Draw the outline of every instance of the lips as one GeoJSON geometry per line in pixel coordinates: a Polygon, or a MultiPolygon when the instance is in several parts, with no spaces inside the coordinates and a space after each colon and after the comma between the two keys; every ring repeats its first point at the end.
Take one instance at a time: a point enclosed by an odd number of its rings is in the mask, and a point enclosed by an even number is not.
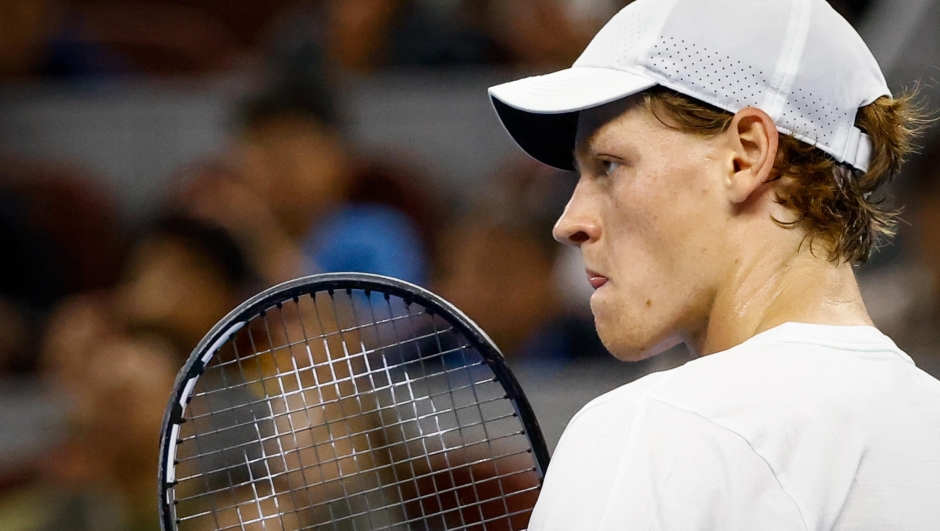
{"type": "Polygon", "coordinates": [[[608,278],[598,273],[591,270],[586,270],[588,280],[592,287],[596,290],[605,285],[609,280],[608,278]]]}

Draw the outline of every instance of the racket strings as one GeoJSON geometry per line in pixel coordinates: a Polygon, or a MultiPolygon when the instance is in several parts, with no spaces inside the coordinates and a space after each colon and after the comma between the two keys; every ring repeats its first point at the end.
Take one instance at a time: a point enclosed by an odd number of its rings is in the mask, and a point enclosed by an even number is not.
{"type": "MultiPolygon", "coordinates": [[[[354,371],[349,353],[345,336],[360,328],[355,326],[344,333],[342,325],[340,328],[340,339],[342,340],[343,358],[345,362],[345,368],[353,375],[354,371]]],[[[355,379],[351,379],[353,386],[353,390],[359,412],[363,410],[359,395],[359,390],[357,385],[355,379]]],[[[363,492],[365,485],[363,479],[369,477],[365,475],[358,475],[358,480],[357,492],[363,492]]],[[[373,527],[375,526],[373,519],[372,512],[369,508],[369,502],[368,497],[364,497],[367,512],[369,516],[369,520],[373,527]]],[[[333,311],[333,318],[338,324],[341,321],[337,313],[335,304],[329,304],[333,311]]],[[[350,499],[350,494],[347,488],[346,482],[341,482],[344,498],[350,499]]],[[[353,441],[352,450],[353,455],[356,465],[356,469],[362,468],[356,459],[356,448],[353,441]]],[[[317,310],[318,321],[322,328],[322,320],[316,298],[314,298],[314,303],[317,310]]],[[[342,401],[339,401],[339,408],[342,416],[348,418],[348,413],[344,410],[342,401]]],[[[331,522],[338,523],[344,518],[334,516],[331,511],[331,522]]],[[[362,346],[362,350],[365,351],[364,344],[361,337],[358,345],[362,346]]],[[[334,381],[338,380],[334,369],[332,374],[334,381]]],[[[367,445],[371,446],[368,435],[365,435],[367,445]]],[[[381,490],[381,497],[385,499],[385,490],[381,490]]],[[[336,456],[335,447],[334,445],[334,456],[336,456]]],[[[314,504],[310,509],[316,508],[314,504]]],[[[390,320],[394,324],[394,318],[390,320]]],[[[389,313],[393,316],[395,314],[389,313]]]]}
{"type": "Polygon", "coordinates": [[[226,342],[208,364],[192,394],[177,443],[174,503],[179,530],[414,529],[523,529],[540,483],[524,430],[505,391],[479,353],[445,321],[416,304],[363,292],[345,291],[288,300],[256,316],[226,342]]]}
{"type": "MultiPolygon", "coordinates": [[[[256,381],[233,384],[228,388],[201,391],[195,394],[194,398],[203,397],[218,393],[228,392],[232,388],[254,385],[266,382],[263,376],[256,381]]],[[[302,368],[295,368],[289,372],[280,373],[280,376],[299,375],[305,370],[327,367],[329,363],[325,362],[302,368]]],[[[451,354],[458,353],[466,347],[459,347],[426,356],[429,360],[446,357],[451,354]]],[[[459,368],[445,368],[437,372],[427,374],[426,377],[445,375],[448,372],[456,372],[464,369],[464,366],[459,368]]],[[[417,363],[414,359],[388,367],[391,369],[404,369],[407,365],[417,363]]],[[[286,397],[291,395],[301,393],[307,389],[301,387],[294,391],[286,391],[281,395],[286,397]]],[[[214,410],[211,414],[217,414],[236,409],[243,406],[239,404],[227,409],[214,410]]],[[[210,413],[193,415],[189,420],[194,420],[211,415],[210,413]]],[[[352,377],[336,379],[336,383],[353,382],[352,377]]],[[[486,382],[473,382],[467,386],[451,389],[455,391],[467,388],[471,385],[478,385],[486,382]]],[[[352,355],[349,358],[364,357],[371,353],[364,352],[352,355]]],[[[378,391],[390,388],[392,384],[384,386],[375,386],[373,390],[378,391]]],[[[482,361],[467,365],[468,368],[477,365],[483,365],[482,361]]],[[[255,404],[264,403],[265,399],[258,399],[255,404]]],[[[325,404],[337,402],[334,400],[321,402],[325,404]]],[[[431,396],[439,396],[444,393],[439,393],[431,396]]],[[[424,339],[432,337],[428,334],[424,339]]]]}
{"type": "MultiPolygon", "coordinates": [[[[410,319],[410,316],[399,316],[380,320],[374,323],[362,324],[352,326],[348,328],[325,332],[316,336],[315,339],[329,339],[340,336],[344,333],[351,332],[382,325],[387,325],[398,321],[410,319]]],[[[305,338],[296,341],[277,345],[276,349],[280,349],[307,344],[312,338],[305,338]]],[[[271,349],[262,349],[243,357],[240,361],[263,355],[272,353],[271,349]]],[[[229,359],[229,360],[214,363],[214,366],[222,366],[236,363],[240,360],[229,359]]]]}
{"type": "MultiPolygon", "coordinates": [[[[473,468],[471,464],[467,469],[470,474],[470,485],[473,491],[473,498],[477,500],[485,500],[474,504],[464,504],[461,511],[456,511],[462,528],[467,526],[467,522],[465,516],[466,510],[474,506],[480,508],[485,501],[489,501],[482,497],[478,491],[480,483],[473,478],[473,468]]],[[[434,406],[434,401],[430,399],[429,403],[431,407],[432,415],[428,417],[433,419],[435,424],[431,429],[432,436],[437,436],[442,447],[446,448],[447,444],[444,439],[444,435],[451,430],[446,430],[441,426],[439,413],[434,406]]],[[[444,467],[451,483],[458,484],[454,474],[460,466],[452,464],[449,457],[450,453],[444,452],[444,467]]],[[[431,324],[434,330],[434,338],[437,345],[438,352],[445,351],[440,341],[441,333],[437,326],[437,322],[432,319],[431,324]]],[[[421,442],[425,456],[430,467],[430,457],[434,452],[427,447],[427,438],[422,438],[421,442]]],[[[422,373],[426,374],[428,372],[426,368],[426,359],[418,348],[417,359],[421,365],[422,373]]],[[[467,387],[473,392],[480,415],[482,420],[483,412],[479,407],[481,403],[476,395],[476,388],[473,384],[467,387]]],[[[418,410],[416,401],[410,401],[409,404],[411,406],[415,419],[420,419],[421,415],[418,410]]],[[[468,367],[472,365],[467,362],[465,349],[460,349],[459,351],[462,358],[462,367],[468,367]]],[[[448,386],[448,393],[452,401],[454,401],[454,386],[448,386]]],[[[414,323],[413,314],[409,313],[409,325],[411,325],[413,332],[416,327],[414,323]]],[[[425,510],[424,505],[420,505],[422,515],[426,520],[429,516],[425,510]]],[[[437,495],[448,493],[453,489],[445,489],[438,490],[437,495]]],[[[417,395],[412,390],[410,378],[408,381],[408,389],[413,396],[417,395]]],[[[458,423],[456,429],[462,433],[464,426],[458,423]]],[[[492,443],[487,439],[487,445],[492,451],[492,443]]],[[[486,519],[481,510],[479,515],[482,519],[486,519]]],[[[486,426],[482,421],[481,424],[486,433],[486,426]]],[[[419,430],[421,426],[420,420],[418,424],[419,430]]],[[[444,514],[451,511],[441,511],[444,514]]],[[[390,304],[388,300],[389,306],[389,311],[391,312],[390,304]]],[[[457,411],[456,407],[450,411],[457,411]]],[[[421,435],[426,435],[422,430],[421,435]]],[[[398,326],[394,322],[393,327],[398,326]]],[[[417,344],[413,345],[417,348],[417,344]]],[[[419,500],[423,497],[419,496],[419,500]]]]}
{"type": "MultiPolygon", "coordinates": [[[[205,452],[188,457],[177,459],[177,464],[204,458],[218,453],[258,442],[263,442],[277,438],[277,434],[268,436],[260,436],[257,440],[233,445],[223,449],[205,452]]],[[[337,441],[357,435],[368,434],[372,432],[378,433],[388,428],[392,428],[411,423],[415,420],[422,420],[435,417],[437,414],[427,414],[413,419],[386,423],[378,427],[345,437],[333,438],[337,441]]],[[[458,427],[442,428],[438,433],[442,435],[468,428],[483,426],[486,421],[466,423],[458,427]]],[[[514,417],[515,413],[507,413],[501,416],[491,418],[487,421],[496,421],[514,417]]],[[[380,446],[373,446],[371,450],[384,450],[401,443],[396,442],[380,446]]],[[[264,420],[271,420],[301,411],[295,410],[271,416],[264,420]]],[[[228,427],[208,432],[211,434],[221,434],[227,430],[235,429],[237,427],[228,427]]],[[[504,437],[509,437],[523,434],[521,430],[504,436],[492,438],[494,441],[504,437]]],[[[494,402],[500,402],[506,398],[497,398],[482,402],[481,405],[494,402]]],[[[454,412],[473,407],[465,405],[454,408],[454,412]]],[[[178,439],[181,443],[195,439],[195,436],[178,439]]],[[[401,442],[411,442],[420,441],[420,436],[413,439],[405,439],[401,442]]],[[[336,420],[351,420],[355,417],[345,417],[336,420]]],[[[389,407],[384,407],[379,410],[390,410],[395,408],[389,407]]],[[[298,449],[308,449],[313,447],[302,447],[298,449]]]]}
{"type": "MultiPolygon", "coordinates": [[[[467,529],[478,526],[481,524],[490,524],[504,521],[507,517],[528,516],[532,510],[527,508],[502,515],[487,518],[478,522],[472,522],[463,526],[449,527],[448,530],[455,530],[467,529]]],[[[219,528],[219,531],[231,529],[239,529],[263,521],[265,518],[259,518],[255,520],[248,520],[225,527],[219,528]]],[[[397,524],[414,524],[419,523],[423,524],[426,517],[422,516],[407,520],[397,522],[397,524]]],[[[333,523],[341,523],[345,520],[368,515],[368,513],[363,512],[339,518],[333,523]]],[[[534,492],[540,487],[534,486],[519,492],[534,492]]],[[[208,512],[185,518],[188,519],[209,515],[208,512]]],[[[479,505],[493,500],[483,500],[485,501],[473,503],[471,506],[479,505]]],[[[462,509],[451,509],[442,514],[458,511],[462,509]]],[[[294,513],[301,511],[295,510],[294,513]]],[[[465,506],[464,509],[470,506],[465,506]]]]}

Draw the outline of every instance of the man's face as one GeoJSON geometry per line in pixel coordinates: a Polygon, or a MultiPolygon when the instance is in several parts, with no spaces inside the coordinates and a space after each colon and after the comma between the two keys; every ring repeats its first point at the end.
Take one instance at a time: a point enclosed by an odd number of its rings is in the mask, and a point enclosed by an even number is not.
{"type": "Polygon", "coordinates": [[[553,234],[559,241],[579,246],[595,291],[590,300],[599,335],[607,348],[622,360],[644,359],[704,329],[724,265],[723,233],[732,208],[723,192],[722,176],[728,160],[722,156],[720,138],[706,138],[683,133],[664,125],[639,99],[629,99],[581,112],[577,137],[577,159],[580,171],[579,183],[553,234]]]}

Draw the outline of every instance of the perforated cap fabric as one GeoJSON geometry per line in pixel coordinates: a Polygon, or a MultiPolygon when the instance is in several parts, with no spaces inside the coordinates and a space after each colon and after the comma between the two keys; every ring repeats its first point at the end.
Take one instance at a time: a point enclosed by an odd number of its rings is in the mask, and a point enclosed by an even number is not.
{"type": "Polygon", "coordinates": [[[541,162],[563,169],[573,169],[573,153],[578,112],[621,99],[659,85],[733,113],[749,106],[761,109],[773,119],[779,131],[816,146],[837,160],[867,172],[871,156],[871,140],[853,124],[859,109],[890,93],[880,67],[859,35],[825,0],[635,0],[604,26],[571,68],[547,75],[531,77],[491,87],[488,93],[505,128],[522,149],[541,162]]]}

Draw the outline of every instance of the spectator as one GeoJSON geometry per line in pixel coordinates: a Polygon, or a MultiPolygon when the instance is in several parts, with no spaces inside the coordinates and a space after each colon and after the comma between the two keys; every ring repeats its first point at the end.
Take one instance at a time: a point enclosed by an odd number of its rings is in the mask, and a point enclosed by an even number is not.
{"type": "Polygon", "coordinates": [[[485,21],[479,1],[446,2],[425,0],[324,0],[315,6],[304,4],[286,11],[274,25],[274,56],[293,53],[300,49],[314,47],[324,56],[324,62],[332,69],[357,76],[366,76],[384,69],[406,67],[448,67],[487,64],[501,59],[504,55],[496,42],[487,35],[485,21]]]}
{"type": "Polygon", "coordinates": [[[67,277],[63,261],[58,260],[59,251],[47,233],[29,223],[29,217],[14,198],[0,196],[0,242],[5,256],[0,269],[0,300],[6,317],[2,321],[2,352],[0,356],[0,376],[9,373],[29,373],[35,370],[37,337],[41,329],[43,313],[68,293],[67,277]]]}
{"type": "Polygon", "coordinates": [[[116,228],[116,211],[112,198],[95,184],[92,177],[70,166],[6,158],[0,166],[0,241],[6,256],[0,269],[0,297],[6,300],[8,310],[14,312],[18,319],[6,322],[8,338],[19,337],[21,347],[7,351],[6,362],[0,361],[0,374],[3,367],[22,373],[30,373],[35,367],[38,338],[46,313],[66,296],[87,290],[101,288],[113,284],[122,252],[121,234],[116,228]],[[13,322],[20,322],[23,328],[14,334],[13,322]]]}
{"type": "Polygon", "coordinates": [[[247,185],[267,203],[288,235],[296,239],[304,238],[313,224],[326,216],[345,199],[351,178],[355,171],[353,158],[339,128],[336,106],[326,88],[317,87],[290,87],[282,91],[273,91],[249,100],[242,109],[240,119],[241,125],[236,142],[242,174],[247,185]]]}
{"type": "Polygon", "coordinates": [[[119,53],[97,42],[85,22],[66,2],[58,0],[6,0],[0,3],[0,79],[19,79],[35,77],[58,78],[70,78],[93,75],[111,75],[129,72],[128,65],[119,53]]]}
{"type": "MultiPolygon", "coordinates": [[[[70,352],[75,358],[64,364],[62,359],[50,360],[46,373],[63,403],[68,404],[68,432],[64,441],[46,456],[42,480],[25,493],[40,510],[30,515],[35,529],[42,531],[156,531],[160,527],[153,495],[153,472],[157,466],[160,425],[168,394],[179,366],[179,356],[161,338],[130,335],[116,327],[109,321],[98,336],[84,338],[90,341],[89,350],[70,352]]],[[[74,324],[94,316],[73,314],[67,323],[74,324]]],[[[98,311],[88,307],[74,311],[98,311]]]]}
{"type": "Polygon", "coordinates": [[[593,322],[570,312],[558,297],[554,274],[556,258],[561,248],[551,237],[551,229],[560,214],[574,178],[527,162],[504,170],[485,188],[487,192],[470,212],[456,220],[444,237],[440,249],[440,272],[436,287],[440,294],[464,311],[486,331],[511,361],[533,361],[545,366],[566,364],[575,360],[603,357],[607,355],[593,328],[593,322]]]}
{"type": "Polygon", "coordinates": [[[492,0],[490,4],[489,23],[491,36],[508,54],[511,62],[536,70],[570,66],[598,30],[616,11],[617,4],[609,0],[574,1],[570,0],[492,0]]]}
{"type": "Polygon", "coordinates": [[[226,231],[206,223],[178,216],[168,216],[159,220],[141,237],[131,253],[114,296],[114,310],[121,318],[131,333],[156,336],[169,343],[178,354],[180,363],[218,320],[235,307],[245,293],[245,287],[251,279],[251,271],[243,251],[226,231]]]}
{"type": "Polygon", "coordinates": [[[391,200],[401,188],[393,179],[384,179],[382,190],[371,190],[372,196],[366,201],[357,200],[358,180],[375,174],[366,161],[353,159],[351,147],[340,132],[336,111],[325,90],[318,92],[311,88],[303,92],[296,87],[260,96],[246,104],[242,114],[242,127],[236,147],[243,181],[250,192],[267,206],[285,237],[278,240],[294,242],[307,259],[302,272],[349,270],[392,275],[414,282],[424,282],[426,273],[426,252],[414,220],[391,200]],[[377,196],[389,199],[375,200],[377,196]]]}
{"type": "Polygon", "coordinates": [[[311,268],[302,254],[294,237],[287,233],[267,201],[242,178],[242,171],[239,165],[227,160],[210,159],[198,162],[184,169],[172,178],[166,202],[168,208],[223,228],[235,239],[246,254],[246,259],[264,285],[271,285],[297,277],[311,268]]]}
{"type": "Polygon", "coordinates": [[[20,490],[0,514],[0,528],[20,511],[29,513],[28,528],[43,531],[75,530],[140,531],[160,529],[153,496],[160,424],[175,374],[201,337],[238,302],[248,271],[240,249],[223,230],[183,217],[165,217],[144,232],[132,250],[116,289],[81,294],[66,301],[51,316],[42,349],[42,374],[66,411],[67,431],[63,440],[46,455],[37,479],[20,490]]]}

